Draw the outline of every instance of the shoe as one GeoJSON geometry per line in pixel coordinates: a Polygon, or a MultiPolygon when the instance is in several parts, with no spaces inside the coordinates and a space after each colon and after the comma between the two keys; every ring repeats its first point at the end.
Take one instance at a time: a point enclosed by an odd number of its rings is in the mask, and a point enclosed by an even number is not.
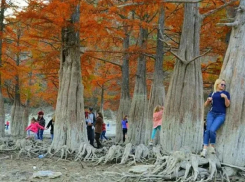
{"type": "Polygon", "coordinates": [[[207,149],[203,149],[200,155],[202,155],[200,156],[205,158],[207,154],[207,149]]]}
{"type": "Polygon", "coordinates": [[[153,146],[153,142],[149,142],[149,145],[152,146],[153,146]]]}
{"type": "Polygon", "coordinates": [[[214,148],[215,147],[210,147],[209,150],[211,154],[215,154],[216,152],[214,148]]]}

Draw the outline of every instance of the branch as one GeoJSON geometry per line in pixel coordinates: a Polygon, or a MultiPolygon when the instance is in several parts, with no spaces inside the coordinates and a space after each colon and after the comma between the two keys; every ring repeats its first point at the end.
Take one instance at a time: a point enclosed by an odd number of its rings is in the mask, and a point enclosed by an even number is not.
{"type": "Polygon", "coordinates": [[[202,54],[196,57],[189,61],[188,62],[187,64],[192,63],[190,62],[194,61],[199,58],[202,57],[211,51],[211,49],[209,49],[209,50],[202,54]]]}
{"type": "Polygon", "coordinates": [[[201,18],[204,19],[208,16],[209,16],[223,9],[234,2],[238,1],[236,0],[232,0],[229,2],[227,2],[219,7],[213,10],[211,10],[208,12],[201,15],[201,18]]]}
{"type": "Polygon", "coordinates": [[[219,23],[216,25],[221,26],[225,26],[237,28],[239,24],[239,22],[237,21],[230,23],[219,23]]]}
{"type": "Polygon", "coordinates": [[[143,3],[127,3],[129,4],[124,4],[116,6],[119,7],[117,8],[130,6],[135,6],[145,4],[143,3]]]}
{"type": "Polygon", "coordinates": [[[165,0],[162,2],[171,3],[198,3],[202,1],[203,0],[165,0]]]}
{"type": "Polygon", "coordinates": [[[144,56],[149,57],[155,60],[156,58],[154,55],[143,53],[144,56]]]}
{"type": "MultiPolygon", "coordinates": [[[[85,55],[95,59],[102,61],[107,62],[116,66],[120,66],[118,67],[122,68],[122,65],[119,64],[105,59],[92,56],[88,55],[85,55]]],[[[83,53],[85,52],[80,52],[83,53]]]]}
{"type": "Polygon", "coordinates": [[[162,40],[160,37],[160,40],[166,44],[169,48],[169,52],[170,52],[177,58],[181,61],[183,61],[181,62],[185,64],[188,62],[184,59],[183,59],[171,50],[171,45],[170,45],[165,41],[163,40],[163,36],[164,37],[162,32],[161,29],[160,24],[159,26],[159,31],[162,38],[162,40]]]}

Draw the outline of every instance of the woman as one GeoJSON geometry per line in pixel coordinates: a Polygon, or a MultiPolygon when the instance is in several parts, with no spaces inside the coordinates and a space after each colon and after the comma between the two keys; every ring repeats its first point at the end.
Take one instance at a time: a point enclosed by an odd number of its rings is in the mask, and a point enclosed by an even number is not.
{"type": "Polygon", "coordinates": [[[103,118],[102,114],[103,113],[99,112],[98,111],[95,125],[95,139],[97,144],[97,148],[101,148],[102,146],[99,140],[100,138],[100,136],[102,132],[103,118]]]}
{"type": "MultiPolygon", "coordinates": [[[[43,111],[39,111],[38,113],[38,117],[37,120],[40,126],[41,125],[43,127],[45,127],[45,119],[43,118],[44,112],[43,111]]],[[[38,139],[43,140],[43,135],[44,129],[39,129],[38,132],[38,139]]]]}
{"type": "Polygon", "coordinates": [[[125,140],[127,132],[127,123],[128,125],[127,115],[125,115],[122,121],[121,120],[123,134],[123,142],[125,142],[125,140]]]}
{"type": "Polygon", "coordinates": [[[211,105],[211,108],[207,115],[206,122],[206,129],[204,133],[204,144],[203,151],[202,151],[200,156],[205,157],[207,153],[207,149],[210,143],[210,152],[214,154],[215,152],[214,146],[216,141],[216,132],[224,122],[225,121],[226,113],[226,108],[230,106],[230,96],[229,92],[225,91],[226,83],[225,85],[225,80],[221,79],[217,79],[215,82],[214,87],[214,92],[210,93],[205,103],[205,107],[211,105]]]}
{"type": "Polygon", "coordinates": [[[153,145],[153,141],[155,137],[157,130],[161,131],[159,130],[161,130],[162,119],[163,113],[163,109],[165,109],[161,106],[159,105],[154,108],[153,119],[153,129],[151,138],[150,145],[153,145]]]}
{"type": "Polygon", "coordinates": [[[53,140],[54,134],[54,130],[55,118],[55,114],[53,117],[49,122],[46,128],[47,129],[49,129],[50,126],[51,128],[50,127],[51,140],[53,140]]]}

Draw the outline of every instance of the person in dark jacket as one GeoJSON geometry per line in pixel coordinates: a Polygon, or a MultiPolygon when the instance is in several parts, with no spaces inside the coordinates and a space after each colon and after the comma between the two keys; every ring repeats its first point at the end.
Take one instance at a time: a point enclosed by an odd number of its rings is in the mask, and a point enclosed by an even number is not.
{"type": "Polygon", "coordinates": [[[98,111],[95,125],[95,139],[97,144],[97,148],[101,148],[102,146],[99,140],[100,138],[100,136],[102,132],[103,118],[102,114],[103,113],[99,112],[98,111]]]}
{"type": "Polygon", "coordinates": [[[50,126],[51,128],[50,127],[51,140],[53,140],[54,134],[54,128],[55,120],[55,116],[53,116],[53,117],[49,122],[46,128],[47,129],[49,129],[50,126]]]}
{"type": "MultiPolygon", "coordinates": [[[[45,127],[45,119],[43,118],[44,112],[43,111],[39,111],[38,113],[38,117],[37,120],[40,126],[41,125],[43,127],[45,127]]],[[[43,135],[44,129],[39,129],[38,132],[38,139],[43,140],[43,135]]]]}

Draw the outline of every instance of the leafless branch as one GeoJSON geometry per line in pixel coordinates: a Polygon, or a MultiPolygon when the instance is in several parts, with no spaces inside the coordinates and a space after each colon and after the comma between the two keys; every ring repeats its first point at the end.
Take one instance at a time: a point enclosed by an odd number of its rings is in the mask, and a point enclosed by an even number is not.
{"type": "MultiPolygon", "coordinates": [[[[107,62],[116,66],[120,66],[118,67],[122,68],[122,65],[119,64],[105,59],[96,57],[90,55],[86,55],[88,56],[95,59],[102,61],[107,62]]],[[[83,53],[85,52],[80,52],[83,53]]]]}
{"type": "Polygon", "coordinates": [[[121,8],[122,7],[132,6],[141,5],[145,3],[128,3],[126,4],[118,5],[117,7],[121,8]]]}
{"type": "Polygon", "coordinates": [[[237,28],[239,24],[239,22],[237,21],[230,23],[219,23],[216,25],[221,26],[225,26],[237,28]]]}
{"type": "Polygon", "coordinates": [[[192,62],[201,57],[202,57],[211,51],[211,49],[209,49],[209,50],[202,54],[196,57],[189,61],[188,61],[187,65],[188,64],[192,62]]]}
{"type": "Polygon", "coordinates": [[[149,57],[155,60],[156,58],[154,55],[143,53],[144,56],[149,57]]]}
{"type": "Polygon", "coordinates": [[[229,5],[237,1],[238,0],[232,0],[228,2],[227,2],[219,7],[213,10],[211,10],[208,12],[201,15],[201,18],[204,19],[208,16],[209,16],[223,9],[229,5]]]}

